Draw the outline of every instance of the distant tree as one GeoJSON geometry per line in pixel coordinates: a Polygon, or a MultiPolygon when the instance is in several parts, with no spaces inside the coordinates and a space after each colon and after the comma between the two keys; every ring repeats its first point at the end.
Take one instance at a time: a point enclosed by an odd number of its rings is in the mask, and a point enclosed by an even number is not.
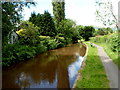
{"type": "Polygon", "coordinates": [[[107,27],[106,30],[107,32],[108,30],[108,34],[111,33],[113,33],[113,30],[111,28],[107,27]]]}
{"type": "Polygon", "coordinates": [[[107,35],[108,34],[105,29],[106,28],[99,28],[97,32],[97,35],[107,35]]]}
{"type": "Polygon", "coordinates": [[[23,7],[28,6],[26,7],[30,7],[30,5],[35,5],[35,3],[33,2],[23,2],[23,0],[22,1],[20,0],[22,2],[17,3],[19,2],[7,2],[3,1],[1,2],[2,4],[2,37],[3,43],[7,41],[7,37],[9,32],[13,30],[16,30],[17,25],[19,24],[22,18],[22,14],[21,14],[23,10],[23,7]]]}
{"type": "Polygon", "coordinates": [[[80,26],[78,27],[79,29],[80,36],[82,36],[87,42],[89,39],[89,37],[92,37],[95,31],[94,27],[92,26],[86,26],[82,27],[84,26],[80,26]]]}
{"type": "Polygon", "coordinates": [[[98,28],[97,32],[96,30],[96,35],[106,35],[110,33],[113,33],[113,30],[112,29],[108,27],[109,28],[98,28]]]}
{"type": "Polygon", "coordinates": [[[107,26],[115,24],[117,29],[118,29],[118,22],[117,17],[114,12],[113,9],[113,5],[111,1],[109,0],[105,1],[107,2],[100,0],[96,0],[96,6],[98,7],[96,11],[96,14],[97,20],[103,22],[104,25],[107,26]]]}
{"type": "Polygon", "coordinates": [[[63,0],[52,0],[53,10],[54,17],[57,27],[61,21],[65,19],[65,1],[63,0]]]}

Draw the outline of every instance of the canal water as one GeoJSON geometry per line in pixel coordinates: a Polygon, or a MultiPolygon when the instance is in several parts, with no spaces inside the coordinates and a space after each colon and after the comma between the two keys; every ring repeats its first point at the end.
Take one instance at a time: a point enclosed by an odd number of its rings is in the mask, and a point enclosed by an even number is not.
{"type": "Polygon", "coordinates": [[[83,59],[86,52],[86,48],[84,45],[74,44],[73,44],[66,47],[58,49],[48,51],[35,57],[30,60],[28,60],[22,63],[17,64],[5,70],[3,70],[2,83],[2,87],[5,88],[72,88],[73,85],[81,65],[83,59]]]}

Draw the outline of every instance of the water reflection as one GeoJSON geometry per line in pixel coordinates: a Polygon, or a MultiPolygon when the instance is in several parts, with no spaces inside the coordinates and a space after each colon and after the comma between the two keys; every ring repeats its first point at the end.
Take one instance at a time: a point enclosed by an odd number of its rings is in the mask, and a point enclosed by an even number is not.
{"type": "MultiPolygon", "coordinates": [[[[82,63],[84,57],[80,56],[78,56],[77,60],[75,61],[77,62],[75,62],[68,66],[70,67],[68,68],[69,74],[69,78],[70,82],[74,82],[76,78],[74,77],[76,77],[78,73],[78,69],[79,70],[82,63]]],[[[71,83],[70,86],[71,88],[73,85],[73,83],[71,83]]]]}
{"type": "Polygon", "coordinates": [[[72,87],[73,84],[76,77],[82,61],[83,57],[81,57],[78,55],[84,56],[86,48],[84,46],[80,48],[79,45],[75,44],[77,45],[72,45],[69,47],[67,47],[59,49],[49,51],[45,53],[41,54],[34,58],[30,60],[20,64],[17,64],[17,66],[13,68],[7,70],[3,70],[3,88],[68,88],[72,87]]]}

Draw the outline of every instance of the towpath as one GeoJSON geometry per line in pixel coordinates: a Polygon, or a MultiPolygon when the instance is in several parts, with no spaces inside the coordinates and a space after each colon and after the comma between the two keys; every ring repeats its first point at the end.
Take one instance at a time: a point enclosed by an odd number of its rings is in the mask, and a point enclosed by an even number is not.
{"type": "Polygon", "coordinates": [[[119,90],[120,90],[120,86],[119,84],[118,81],[120,81],[120,77],[119,76],[120,75],[120,72],[117,66],[116,66],[116,64],[113,63],[113,61],[111,60],[104,50],[103,47],[97,45],[96,44],[92,44],[98,48],[98,54],[100,57],[105,69],[109,81],[110,81],[110,88],[118,88],[119,87],[119,90]],[[118,74],[119,73],[119,74],[118,74]],[[118,77],[119,77],[119,78],[118,77]],[[118,80],[119,79],[119,80],[118,80]]]}

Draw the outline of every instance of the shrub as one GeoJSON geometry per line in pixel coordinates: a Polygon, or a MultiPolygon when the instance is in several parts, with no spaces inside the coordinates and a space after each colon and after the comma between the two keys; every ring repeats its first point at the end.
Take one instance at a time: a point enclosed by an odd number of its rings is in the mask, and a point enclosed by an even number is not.
{"type": "Polygon", "coordinates": [[[56,39],[52,39],[48,41],[48,50],[55,49],[57,48],[57,44],[58,44],[56,41],[56,39]]]}
{"type": "Polygon", "coordinates": [[[103,43],[107,43],[110,47],[112,51],[116,52],[120,52],[120,47],[119,49],[120,41],[118,38],[118,34],[114,33],[115,34],[101,36],[99,37],[94,37],[90,38],[92,42],[103,43]]]}
{"type": "Polygon", "coordinates": [[[66,45],[71,43],[72,41],[72,39],[70,38],[66,38],[65,40],[66,42],[65,43],[66,45]]]}
{"type": "Polygon", "coordinates": [[[1,49],[3,49],[2,52],[2,58],[3,56],[2,61],[2,65],[4,66],[8,66],[12,63],[14,63],[14,61],[16,58],[13,53],[17,53],[15,51],[16,45],[8,44],[7,44],[1,49]]]}
{"type": "Polygon", "coordinates": [[[58,43],[57,48],[61,48],[65,46],[63,43],[58,43]]]}
{"type": "Polygon", "coordinates": [[[37,41],[39,34],[38,29],[40,29],[36,26],[33,26],[35,25],[31,23],[33,22],[23,21],[20,26],[20,30],[18,31],[17,32],[17,33],[20,37],[20,43],[27,45],[31,45],[32,43],[32,45],[37,43],[37,41]]]}
{"type": "Polygon", "coordinates": [[[39,54],[37,53],[42,53],[46,51],[47,51],[47,47],[41,44],[39,44],[35,47],[32,48],[35,48],[36,53],[39,54]]]}
{"type": "Polygon", "coordinates": [[[66,42],[64,38],[65,37],[60,37],[56,36],[55,38],[52,38],[48,36],[39,36],[40,39],[42,44],[47,47],[48,50],[54,49],[58,48],[63,47],[66,42]]]}
{"type": "Polygon", "coordinates": [[[10,44],[6,45],[3,49],[3,54],[2,52],[3,58],[3,63],[2,61],[4,67],[5,66],[9,66],[9,65],[14,63],[17,62],[21,61],[25,59],[27,59],[33,57],[36,53],[34,49],[28,46],[24,45],[10,44]]]}
{"type": "Polygon", "coordinates": [[[41,44],[39,44],[35,47],[33,47],[26,45],[11,44],[7,44],[7,45],[3,47],[3,51],[2,56],[3,54],[2,63],[3,67],[5,67],[9,66],[14,63],[28,59],[34,57],[36,54],[44,52],[47,50],[47,47],[46,47],[41,44]]]}
{"type": "Polygon", "coordinates": [[[116,51],[114,52],[119,51],[120,51],[119,49],[118,51],[118,46],[120,42],[120,39],[119,41],[118,36],[114,36],[113,38],[112,36],[110,43],[111,43],[111,47],[112,51],[116,51]]]}

